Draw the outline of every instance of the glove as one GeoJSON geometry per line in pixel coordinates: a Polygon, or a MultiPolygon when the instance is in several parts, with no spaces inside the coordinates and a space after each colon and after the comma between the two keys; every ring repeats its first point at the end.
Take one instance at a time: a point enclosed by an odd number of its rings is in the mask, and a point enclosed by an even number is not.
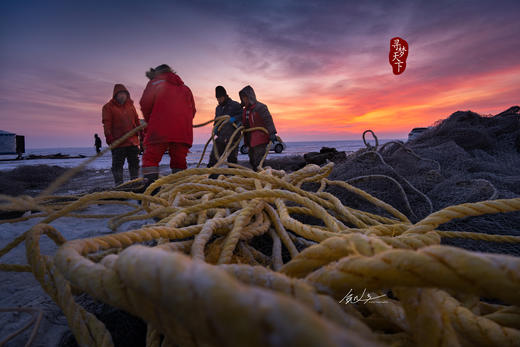
{"type": "Polygon", "coordinates": [[[276,140],[277,142],[277,139],[276,134],[271,134],[270,137],[270,141],[274,143],[276,140]]]}
{"type": "Polygon", "coordinates": [[[230,117],[229,119],[229,123],[234,123],[236,120],[236,118],[234,117],[230,117]]]}

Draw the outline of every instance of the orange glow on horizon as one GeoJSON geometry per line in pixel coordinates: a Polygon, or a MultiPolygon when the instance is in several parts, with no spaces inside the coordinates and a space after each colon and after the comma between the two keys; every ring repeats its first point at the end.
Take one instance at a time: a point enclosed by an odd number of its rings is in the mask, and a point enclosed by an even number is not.
{"type": "Polygon", "coordinates": [[[284,138],[304,140],[305,134],[316,133],[337,137],[342,135],[346,138],[351,138],[353,134],[357,137],[366,129],[372,129],[377,132],[402,133],[404,137],[413,127],[429,126],[439,119],[444,118],[459,110],[470,110],[482,114],[499,112],[519,101],[514,99],[516,87],[514,81],[520,81],[520,67],[491,74],[475,75],[463,80],[445,81],[449,89],[443,90],[435,87],[442,81],[434,80],[430,85],[422,84],[416,93],[407,89],[408,98],[399,98],[395,95],[402,93],[382,88],[365,94],[351,96],[347,95],[342,99],[338,99],[333,96],[319,95],[314,98],[298,98],[292,97],[279,103],[275,100],[261,100],[267,104],[274,118],[279,134],[284,138]],[[371,100],[375,97],[380,98],[381,106],[370,109],[371,100]],[[357,113],[356,108],[362,109],[357,113]]]}
{"type": "MultiPolygon", "coordinates": [[[[470,110],[482,114],[495,114],[519,103],[517,86],[520,79],[520,65],[492,73],[474,74],[465,78],[450,76],[425,80],[413,75],[413,68],[394,79],[387,75],[375,74],[370,77],[357,77],[341,92],[331,87],[318,90],[312,96],[291,83],[278,82],[273,86],[263,81],[251,84],[255,88],[259,100],[267,105],[272,115],[279,134],[286,141],[315,141],[360,139],[362,131],[372,129],[382,138],[405,138],[412,128],[427,126],[459,110],[470,110]],[[401,90],[392,88],[404,85],[401,90]]],[[[58,96],[29,95],[30,99],[44,106],[61,108],[60,112],[39,113],[42,106],[32,108],[26,113],[17,118],[6,119],[3,126],[8,130],[26,135],[30,149],[32,139],[50,133],[61,134],[56,148],[64,137],[90,143],[93,133],[103,134],[100,114],[102,106],[110,97],[102,98],[100,102],[69,100],[58,96]],[[30,120],[36,115],[41,119],[37,123],[30,120]],[[17,129],[18,124],[24,124],[23,128],[17,129]]],[[[188,84],[194,93],[197,109],[194,125],[213,119],[216,101],[213,95],[214,86],[205,81],[200,84],[188,84]]],[[[211,131],[211,125],[194,129],[194,144],[206,143],[211,131]]],[[[139,114],[139,100],[144,86],[135,82],[132,86],[132,98],[139,114]]],[[[230,95],[236,95],[241,86],[237,84],[226,86],[230,95]]],[[[334,84],[324,76],[329,86],[334,84]]]]}

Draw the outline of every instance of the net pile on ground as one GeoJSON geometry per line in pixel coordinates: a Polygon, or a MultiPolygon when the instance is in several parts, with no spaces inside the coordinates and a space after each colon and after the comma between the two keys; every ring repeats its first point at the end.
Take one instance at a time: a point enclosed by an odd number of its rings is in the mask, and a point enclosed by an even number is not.
{"type": "MultiPolygon", "coordinates": [[[[520,107],[516,106],[494,116],[480,115],[470,111],[459,111],[454,113],[406,143],[398,141],[391,141],[360,150],[337,163],[329,179],[345,181],[356,186],[390,204],[406,215],[413,223],[425,218],[434,211],[458,204],[488,200],[515,198],[520,196],[520,107]]],[[[485,234],[501,234],[520,235],[520,213],[514,212],[507,214],[489,214],[462,220],[453,220],[441,226],[440,229],[474,232],[485,234]]],[[[506,243],[497,243],[456,238],[443,238],[442,243],[456,246],[475,251],[502,253],[520,256],[520,248],[506,243]]],[[[326,191],[336,195],[343,203],[352,207],[380,214],[385,212],[344,191],[330,186],[326,191]]]]}
{"type": "MultiPolygon", "coordinates": [[[[455,218],[520,210],[520,199],[505,199],[453,206],[434,213],[415,224],[395,208],[344,182],[327,180],[333,164],[322,167],[310,165],[291,174],[267,168],[260,172],[237,168],[190,169],[159,179],[142,194],[127,192],[105,192],[86,195],[48,211],[45,219],[0,252],[0,257],[25,239],[29,266],[20,265],[2,268],[9,271],[32,271],[45,290],[62,309],[79,344],[85,346],[112,346],[112,338],[104,325],[74,301],[73,293],[83,291],[100,300],[142,318],[148,325],[147,346],[273,346],[300,345],[304,346],[457,345],[492,345],[511,346],[520,344],[520,258],[503,255],[478,253],[440,245],[440,238],[450,232],[435,230],[439,225],[455,218]],[[58,218],[76,213],[89,205],[115,198],[142,200],[142,206],[111,220],[112,228],[129,220],[156,218],[157,222],[135,230],[68,242],[49,223],[58,218]],[[344,206],[334,195],[324,191],[331,185],[353,192],[388,212],[392,219],[344,206]],[[40,254],[39,241],[44,233],[61,246],[54,256],[40,254]],[[292,216],[297,214],[309,215],[321,221],[321,225],[303,224],[292,216]],[[349,291],[359,296],[363,292],[365,301],[353,303],[348,296],[349,291]],[[307,191],[300,187],[309,182],[319,183],[319,190],[307,191]],[[377,297],[385,302],[366,302],[367,294],[377,297]],[[210,179],[209,174],[219,174],[218,179],[210,179]]],[[[490,238],[499,242],[519,242],[519,237],[460,233],[461,237],[490,238]]]]}

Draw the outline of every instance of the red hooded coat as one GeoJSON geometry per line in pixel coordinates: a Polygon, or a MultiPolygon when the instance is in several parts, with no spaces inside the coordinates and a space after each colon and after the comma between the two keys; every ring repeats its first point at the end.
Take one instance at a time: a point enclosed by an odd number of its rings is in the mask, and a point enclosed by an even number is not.
{"type": "MultiPolygon", "coordinates": [[[[102,120],[104,128],[104,132],[107,144],[110,144],[136,127],[140,125],[138,115],[131,99],[128,91],[123,84],[117,84],[114,86],[113,97],[102,109],[102,120]],[[126,102],[122,105],[114,98],[120,92],[126,92],[128,95],[126,102]]],[[[138,135],[136,134],[126,140],[117,147],[135,146],[139,145],[138,135]]]]}
{"type": "Polygon", "coordinates": [[[145,134],[144,145],[169,142],[182,143],[192,146],[193,141],[193,118],[196,112],[193,96],[191,91],[183,82],[177,74],[170,72],[166,72],[158,75],[147,84],[140,101],[141,108],[144,118],[148,125],[145,129],[145,134]]]}
{"type": "Polygon", "coordinates": [[[246,145],[250,147],[254,147],[261,145],[268,144],[270,136],[277,133],[272,117],[266,105],[257,101],[255,93],[251,86],[245,86],[239,93],[239,95],[248,97],[250,104],[249,106],[244,108],[242,118],[242,124],[247,128],[263,127],[268,131],[269,135],[259,129],[252,132],[246,133],[244,140],[246,145]]]}

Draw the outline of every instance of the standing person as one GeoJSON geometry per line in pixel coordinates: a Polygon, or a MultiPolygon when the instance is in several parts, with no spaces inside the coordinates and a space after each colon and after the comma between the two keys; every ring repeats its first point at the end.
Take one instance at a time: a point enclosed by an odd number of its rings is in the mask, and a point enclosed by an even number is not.
{"type": "Polygon", "coordinates": [[[267,134],[261,130],[257,130],[246,133],[244,141],[249,148],[248,154],[250,163],[254,171],[258,171],[258,167],[262,159],[266,152],[269,141],[274,142],[276,139],[276,129],[271,115],[266,105],[257,101],[255,93],[252,87],[248,85],[241,90],[239,94],[242,104],[245,106],[242,117],[242,123],[246,129],[250,128],[261,127],[266,128],[269,134],[267,134]]]}
{"type": "MultiPolygon", "coordinates": [[[[139,126],[139,119],[129,93],[125,86],[121,84],[114,85],[113,97],[108,103],[103,106],[102,113],[102,120],[104,128],[104,132],[107,144],[110,145],[115,141],[133,129],[139,126]]],[[[125,158],[128,162],[129,170],[131,179],[137,178],[139,173],[139,161],[138,157],[139,149],[138,147],[139,143],[138,135],[135,134],[116,147],[112,149],[112,171],[116,187],[123,183],[123,169],[125,158]]]]}
{"type": "MultiPolygon", "coordinates": [[[[215,90],[218,104],[215,111],[215,118],[225,115],[229,115],[230,119],[222,126],[220,130],[215,130],[217,135],[215,142],[216,149],[219,157],[223,154],[226,147],[231,138],[232,135],[237,128],[241,126],[242,114],[242,106],[237,102],[231,99],[227,94],[225,88],[221,86],[217,86],[215,90]]],[[[237,163],[238,149],[239,146],[236,146],[226,160],[231,163],[237,163]]],[[[212,150],[210,156],[209,162],[207,167],[211,167],[215,165],[217,161],[217,157],[215,155],[214,150],[212,150]]],[[[235,141],[240,137],[236,136],[234,140],[235,141]]]]}
{"type": "Polygon", "coordinates": [[[148,125],[145,129],[144,145],[145,149],[142,160],[143,174],[146,180],[146,185],[150,184],[158,178],[159,172],[159,164],[165,151],[169,150],[170,160],[170,167],[173,173],[187,168],[186,157],[188,150],[192,145],[193,139],[193,119],[196,112],[193,96],[191,91],[177,74],[168,66],[164,64],[154,69],[150,69],[146,74],[150,79],[143,93],[140,103],[144,118],[148,125]]]}
{"type": "Polygon", "coordinates": [[[102,146],[102,143],[100,138],[97,133],[96,133],[94,137],[95,137],[95,144],[96,152],[99,153],[100,153],[100,150],[102,146]]]}

